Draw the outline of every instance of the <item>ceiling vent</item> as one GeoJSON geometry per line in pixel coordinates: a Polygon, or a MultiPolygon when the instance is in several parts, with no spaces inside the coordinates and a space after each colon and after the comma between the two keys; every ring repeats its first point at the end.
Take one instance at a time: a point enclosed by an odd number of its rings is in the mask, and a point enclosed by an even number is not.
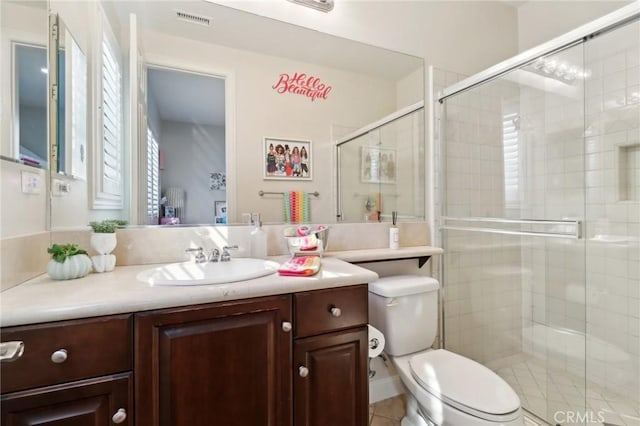
{"type": "Polygon", "coordinates": [[[288,0],[288,1],[305,6],[324,12],[330,12],[334,7],[334,0],[288,0]]]}
{"type": "Polygon", "coordinates": [[[176,16],[178,20],[194,24],[210,27],[212,22],[211,18],[204,16],[177,10],[176,11],[176,16]]]}

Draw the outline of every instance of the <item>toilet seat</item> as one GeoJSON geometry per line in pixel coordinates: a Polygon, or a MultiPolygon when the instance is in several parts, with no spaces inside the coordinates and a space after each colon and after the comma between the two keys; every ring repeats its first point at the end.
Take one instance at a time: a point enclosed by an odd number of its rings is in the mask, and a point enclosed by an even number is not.
{"type": "Polygon", "coordinates": [[[517,395],[509,385],[495,373],[484,366],[474,361],[443,349],[422,352],[408,358],[412,376],[423,389],[450,406],[476,417],[490,421],[505,420],[520,416],[520,401],[517,395]]]}

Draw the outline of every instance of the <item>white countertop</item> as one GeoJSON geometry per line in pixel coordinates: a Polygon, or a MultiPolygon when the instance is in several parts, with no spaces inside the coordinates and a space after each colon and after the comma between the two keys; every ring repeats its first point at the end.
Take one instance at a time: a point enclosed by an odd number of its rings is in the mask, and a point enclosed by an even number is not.
{"type": "MultiPolygon", "coordinates": [[[[321,270],[312,277],[285,277],[275,274],[247,281],[225,284],[190,286],[151,286],[137,280],[136,276],[139,272],[159,265],[141,265],[117,267],[114,271],[106,273],[92,273],[81,279],[57,281],[51,279],[45,274],[0,293],[0,325],[4,327],[114,314],[137,312],[156,309],[239,299],[369,283],[379,278],[376,273],[338,259],[335,255],[323,258],[321,270]]],[[[272,259],[283,263],[287,257],[272,259]]]]}
{"type": "MultiPolygon", "coordinates": [[[[416,246],[397,249],[369,249],[327,252],[322,259],[322,269],[313,277],[285,277],[274,274],[264,277],[235,283],[191,286],[151,286],[136,280],[136,274],[159,265],[142,265],[117,267],[114,271],[106,273],[92,273],[81,279],[62,281],[52,280],[45,274],[0,293],[0,323],[2,327],[134,312],[239,299],[361,284],[372,282],[379,278],[376,273],[347,262],[365,262],[419,258],[443,253],[442,248],[427,246],[416,246]]],[[[287,260],[287,255],[271,259],[281,263],[287,260]]]]}

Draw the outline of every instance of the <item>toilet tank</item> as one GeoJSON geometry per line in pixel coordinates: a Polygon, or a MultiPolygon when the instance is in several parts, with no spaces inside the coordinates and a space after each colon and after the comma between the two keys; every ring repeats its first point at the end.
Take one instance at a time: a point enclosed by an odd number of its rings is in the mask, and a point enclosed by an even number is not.
{"type": "Polygon", "coordinates": [[[400,356],[427,349],[432,345],[436,337],[438,320],[437,310],[439,282],[431,277],[412,275],[400,275],[381,278],[369,284],[369,323],[380,330],[385,335],[385,352],[393,356],[400,356]]]}

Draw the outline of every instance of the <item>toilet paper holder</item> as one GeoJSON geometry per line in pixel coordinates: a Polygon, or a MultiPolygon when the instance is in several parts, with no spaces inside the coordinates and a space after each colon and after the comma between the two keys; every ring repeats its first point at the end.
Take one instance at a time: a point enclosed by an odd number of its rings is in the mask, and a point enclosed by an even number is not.
{"type": "Polygon", "coordinates": [[[378,339],[374,337],[369,340],[369,349],[377,349],[380,344],[379,339],[378,339]]]}

